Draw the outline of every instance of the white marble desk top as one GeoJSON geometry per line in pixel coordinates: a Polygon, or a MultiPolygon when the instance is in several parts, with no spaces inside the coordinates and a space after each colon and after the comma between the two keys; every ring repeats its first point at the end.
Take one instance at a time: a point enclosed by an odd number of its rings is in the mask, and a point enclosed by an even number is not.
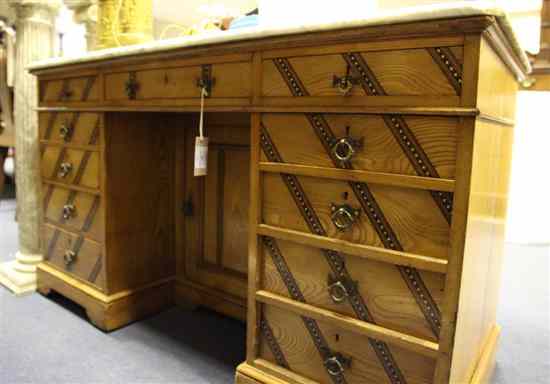
{"type": "Polygon", "coordinates": [[[70,64],[76,64],[100,61],[121,57],[175,50],[188,47],[193,47],[278,36],[362,27],[394,24],[418,21],[477,16],[494,16],[504,32],[515,53],[525,68],[529,71],[531,67],[527,56],[515,36],[505,12],[490,2],[476,1],[462,1],[462,2],[410,7],[386,12],[379,12],[363,16],[356,15],[352,18],[323,23],[269,27],[262,26],[226,31],[215,31],[198,35],[150,42],[145,44],[112,48],[95,51],[76,57],[53,58],[33,63],[27,67],[32,71],[58,67],[70,64]]]}

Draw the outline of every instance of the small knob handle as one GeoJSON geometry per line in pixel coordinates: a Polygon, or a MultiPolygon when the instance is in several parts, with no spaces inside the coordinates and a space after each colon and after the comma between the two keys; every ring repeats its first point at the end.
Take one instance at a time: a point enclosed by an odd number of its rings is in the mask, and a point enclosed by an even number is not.
{"type": "Polygon", "coordinates": [[[335,355],[330,357],[325,360],[324,364],[326,368],[328,373],[332,376],[338,376],[343,374],[346,368],[351,368],[351,358],[344,357],[341,353],[336,353],[335,355]]]}
{"type": "Polygon", "coordinates": [[[75,261],[77,256],[75,252],[71,250],[66,250],[63,257],[64,262],[67,267],[75,261]]]}
{"type": "Polygon", "coordinates": [[[339,304],[343,302],[357,291],[358,287],[358,283],[354,281],[347,279],[338,279],[329,274],[328,279],[328,292],[330,296],[334,303],[339,304]]]}
{"type": "Polygon", "coordinates": [[[336,228],[340,231],[344,232],[351,228],[352,226],[357,220],[361,213],[360,209],[353,208],[346,204],[342,205],[337,205],[333,203],[331,205],[331,219],[336,228]]]}
{"type": "Polygon", "coordinates": [[[62,89],[61,94],[61,99],[62,101],[66,101],[70,99],[73,95],[73,91],[72,91],[67,87],[69,86],[66,86],[62,89]]]}
{"type": "Polygon", "coordinates": [[[63,218],[66,220],[74,216],[75,210],[75,206],[71,204],[69,205],[64,205],[63,210],[63,218]]]}
{"type": "Polygon", "coordinates": [[[60,130],[60,137],[66,142],[70,141],[73,131],[73,129],[71,125],[67,122],[65,122],[61,125],[60,130]]]}
{"type": "Polygon", "coordinates": [[[64,178],[72,171],[73,167],[74,166],[70,163],[68,162],[64,162],[60,164],[60,170],[58,174],[58,175],[60,178],[64,178]]]}

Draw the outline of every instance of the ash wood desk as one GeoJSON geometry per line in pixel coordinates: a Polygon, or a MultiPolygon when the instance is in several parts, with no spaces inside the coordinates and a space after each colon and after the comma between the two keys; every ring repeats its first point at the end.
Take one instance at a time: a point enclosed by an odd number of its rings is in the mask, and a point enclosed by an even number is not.
{"type": "Polygon", "coordinates": [[[64,60],[39,64],[30,69],[40,78],[39,116],[44,206],[43,242],[45,259],[38,269],[39,291],[55,290],[82,305],[96,326],[109,331],[176,303],[196,303],[248,321],[247,360],[236,370],[238,384],[321,383],[486,383],[490,379],[499,332],[495,319],[502,251],[517,84],[530,68],[500,13],[489,10],[447,8],[445,12],[421,12],[412,19],[389,18],[385,23],[365,21],[333,28],[226,35],[153,48],[124,48],[116,55],[98,52],[77,61],[64,60]],[[207,177],[193,178],[193,142],[197,133],[200,84],[211,90],[206,103],[206,131],[211,141],[207,177]]]}

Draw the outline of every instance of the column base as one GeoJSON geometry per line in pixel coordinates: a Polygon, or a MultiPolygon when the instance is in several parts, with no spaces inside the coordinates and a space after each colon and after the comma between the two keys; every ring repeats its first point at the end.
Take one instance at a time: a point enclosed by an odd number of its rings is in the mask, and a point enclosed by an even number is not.
{"type": "Polygon", "coordinates": [[[32,271],[28,271],[22,272],[19,270],[20,264],[17,259],[0,265],[0,285],[4,286],[14,293],[17,296],[31,293],[36,290],[36,273],[32,271]]]}

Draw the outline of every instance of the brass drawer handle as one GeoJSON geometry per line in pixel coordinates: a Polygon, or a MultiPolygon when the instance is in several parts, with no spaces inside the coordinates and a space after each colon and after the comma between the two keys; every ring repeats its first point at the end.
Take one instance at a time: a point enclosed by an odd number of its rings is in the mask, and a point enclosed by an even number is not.
{"type": "Polygon", "coordinates": [[[61,101],[66,101],[72,98],[73,94],[73,91],[71,91],[68,85],[64,85],[64,86],[61,92],[61,101]]]}
{"type": "Polygon", "coordinates": [[[71,138],[73,133],[73,127],[67,122],[66,122],[62,124],[60,128],[60,137],[66,142],[70,141],[71,138]]]}
{"type": "Polygon", "coordinates": [[[330,296],[334,303],[339,304],[345,301],[349,297],[357,292],[358,288],[358,283],[354,281],[347,279],[338,279],[333,276],[329,273],[328,280],[328,291],[330,296]]]}
{"type": "Polygon", "coordinates": [[[338,139],[332,146],[331,151],[334,157],[341,162],[346,162],[351,161],[356,152],[363,148],[364,144],[364,138],[362,137],[358,139],[353,138],[349,135],[350,127],[346,127],[346,136],[338,139]]]}
{"type": "Polygon", "coordinates": [[[134,100],[137,98],[137,94],[140,88],[140,84],[137,79],[137,77],[135,72],[129,72],[129,77],[125,84],[125,91],[127,96],[129,100],[134,100]]]}
{"type": "Polygon", "coordinates": [[[75,262],[77,256],[75,252],[71,250],[67,250],[64,254],[63,259],[66,267],[70,266],[73,262],[75,262]]]}
{"type": "Polygon", "coordinates": [[[73,167],[74,166],[70,163],[68,162],[64,162],[60,164],[60,170],[58,174],[58,175],[60,178],[64,178],[72,171],[73,167]]]}
{"type": "Polygon", "coordinates": [[[67,220],[74,216],[76,208],[75,209],[75,205],[69,204],[71,205],[64,205],[63,210],[63,217],[66,221],[67,220]]]}
{"type": "Polygon", "coordinates": [[[350,368],[352,359],[344,356],[340,353],[336,353],[335,355],[330,357],[325,360],[324,364],[326,368],[328,373],[332,376],[338,376],[343,374],[346,368],[350,368]]]}
{"type": "Polygon", "coordinates": [[[344,96],[349,96],[354,86],[359,84],[360,82],[358,78],[351,76],[350,71],[349,65],[347,68],[346,75],[340,77],[333,74],[332,84],[333,88],[335,88],[344,96]]]}
{"type": "Polygon", "coordinates": [[[356,221],[359,216],[361,212],[360,209],[353,208],[346,204],[342,205],[337,205],[331,202],[331,220],[338,230],[343,232],[349,230],[356,221]]]}

